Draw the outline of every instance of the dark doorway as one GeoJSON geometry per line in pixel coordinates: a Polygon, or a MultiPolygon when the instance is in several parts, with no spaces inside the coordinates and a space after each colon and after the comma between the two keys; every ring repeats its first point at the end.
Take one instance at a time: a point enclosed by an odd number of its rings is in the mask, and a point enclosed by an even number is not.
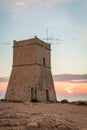
{"type": "Polygon", "coordinates": [[[35,89],[31,88],[31,102],[33,100],[34,94],[34,90],[35,89]]]}
{"type": "Polygon", "coordinates": [[[43,64],[45,67],[45,58],[43,56],[43,64]]]}
{"type": "Polygon", "coordinates": [[[47,89],[46,92],[46,100],[49,101],[49,93],[47,89]]]}
{"type": "Polygon", "coordinates": [[[33,102],[37,101],[37,88],[35,87],[36,88],[31,88],[31,102],[33,102]]]}
{"type": "Polygon", "coordinates": [[[35,98],[37,101],[37,88],[35,86],[35,98]]]}

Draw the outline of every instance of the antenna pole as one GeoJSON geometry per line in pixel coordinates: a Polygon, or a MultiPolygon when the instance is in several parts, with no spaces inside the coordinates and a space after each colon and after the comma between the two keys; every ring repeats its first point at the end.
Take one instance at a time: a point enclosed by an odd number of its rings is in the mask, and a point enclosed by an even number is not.
{"type": "Polygon", "coordinates": [[[46,30],[46,41],[48,44],[48,27],[46,30]]]}

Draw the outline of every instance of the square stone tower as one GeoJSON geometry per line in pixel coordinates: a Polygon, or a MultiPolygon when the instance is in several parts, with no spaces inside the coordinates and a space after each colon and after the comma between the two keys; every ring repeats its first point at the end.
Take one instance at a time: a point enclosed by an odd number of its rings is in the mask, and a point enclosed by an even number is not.
{"type": "Polygon", "coordinates": [[[50,53],[51,49],[50,48],[50,44],[48,44],[41,40],[36,37],[31,39],[19,41],[14,41],[13,52],[13,66],[9,82],[6,93],[5,98],[6,101],[29,101],[37,100],[42,102],[46,102],[50,101],[54,102],[56,101],[56,97],[54,87],[51,71],[51,66],[50,53]]]}

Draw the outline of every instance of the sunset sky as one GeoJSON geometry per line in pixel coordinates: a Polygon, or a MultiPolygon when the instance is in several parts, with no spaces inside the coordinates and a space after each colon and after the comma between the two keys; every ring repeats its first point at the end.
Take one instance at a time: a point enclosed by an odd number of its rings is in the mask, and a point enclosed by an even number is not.
{"type": "Polygon", "coordinates": [[[5,92],[11,71],[12,62],[13,54],[12,45],[13,47],[13,40],[17,40],[28,39],[34,37],[35,35],[41,39],[43,40],[46,36],[46,31],[48,28],[48,37],[52,39],[47,42],[52,43],[51,48],[52,46],[51,59],[52,73],[53,75],[55,88],[57,96],[58,99],[74,97],[79,95],[81,100],[86,100],[87,96],[87,0],[0,0],[0,98],[2,98],[5,92]],[[84,99],[82,98],[85,97],[84,99]]]}

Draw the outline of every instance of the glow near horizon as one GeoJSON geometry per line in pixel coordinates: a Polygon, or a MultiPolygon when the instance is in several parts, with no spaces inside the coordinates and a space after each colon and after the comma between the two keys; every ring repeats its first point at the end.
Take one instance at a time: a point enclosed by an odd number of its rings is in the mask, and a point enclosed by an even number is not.
{"type": "Polygon", "coordinates": [[[82,94],[80,93],[85,94],[87,93],[87,83],[76,83],[62,82],[54,82],[56,93],[67,94],[82,94]]]}
{"type": "MultiPolygon", "coordinates": [[[[62,44],[55,44],[55,42],[52,46],[52,70],[53,74],[61,74],[65,73],[78,74],[83,74],[87,73],[87,21],[87,1],[85,0],[53,0],[44,0],[46,1],[38,0],[31,0],[33,1],[25,0],[14,0],[16,1],[8,0],[0,0],[0,15],[1,19],[0,26],[0,33],[1,37],[0,41],[1,45],[0,46],[0,58],[1,62],[0,67],[0,77],[3,77],[10,76],[12,61],[12,56],[13,58],[12,51],[12,44],[14,39],[17,40],[25,39],[33,37],[35,35],[42,39],[47,36],[46,35],[46,28],[50,29],[49,30],[49,37],[53,37],[59,39],[62,44]],[[11,44],[9,45],[5,45],[1,43],[3,43],[8,43],[6,42],[11,42],[11,44]]],[[[70,88],[69,85],[66,89],[69,93],[73,91],[70,88]]]]}
{"type": "MultiPolygon", "coordinates": [[[[54,81],[54,83],[56,94],[58,93],[63,94],[73,94],[71,95],[76,94],[86,94],[87,92],[87,83],[76,83],[62,82],[58,82],[54,81]]],[[[0,92],[4,93],[5,92],[7,88],[8,82],[3,83],[5,82],[1,83],[0,84],[0,92]]]]}

